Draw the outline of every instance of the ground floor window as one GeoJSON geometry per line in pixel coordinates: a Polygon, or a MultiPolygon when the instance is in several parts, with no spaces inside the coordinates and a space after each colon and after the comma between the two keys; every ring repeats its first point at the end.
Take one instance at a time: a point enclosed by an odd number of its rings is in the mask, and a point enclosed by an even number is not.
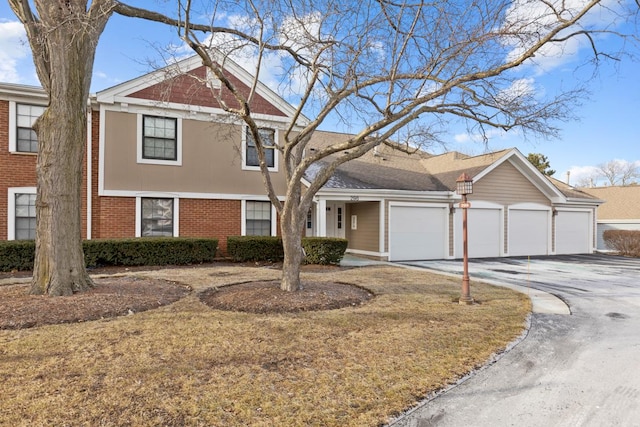
{"type": "Polygon", "coordinates": [[[141,236],[174,236],[174,199],[168,198],[141,198],[141,236]]]}
{"type": "Polygon", "coordinates": [[[271,236],[271,202],[255,201],[246,201],[246,235],[271,236]]]}
{"type": "Polygon", "coordinates": [[[35,239],[36,229],[36,207],[35,203],[36,199],[36,194],[15,193],[15,240],[31,240],[35,239]]]}

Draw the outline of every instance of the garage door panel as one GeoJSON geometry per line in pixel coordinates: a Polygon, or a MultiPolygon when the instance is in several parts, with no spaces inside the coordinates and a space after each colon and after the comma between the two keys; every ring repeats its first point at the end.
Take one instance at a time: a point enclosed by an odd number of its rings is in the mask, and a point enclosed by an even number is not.
{"type": "Polygon", "coordinates": [[[436,259],[446,259],[447,213],[446,208],[413,206],[391,206],[390,211],[390,219],[389,238],[390,242],[389,257],[391,261],[402,261],[436,259]]]}
{"type": "Polygon", "coordinates": [[[549,237],[550,233],[549,216],[549,212],[545,210],[535,210],[515,209],[509,211],[509,241],[508,252],[510,256],[535,255],[547,255],[549,252],[549,237]]]}
{"type": "MultiPolygon", "coordinates": [[[[477,209],[472,208],[468,210],[468,253],[470,258],[476,258],[497,257],[501,256],[501,249],[502,239],[500,230],[501,224],[501,215],[502,211],[499,209],[477,209]]],[[[456,211],[456,257],[462,257],[462,209],[456,211]]]]}
{"type": "Polygon", "coordinates": [[[590,233],[591,222],[590,219],[590,213],[586,211],[559,211],[556,220],[556,254],[579,254],[591,252],[590,233]]]}

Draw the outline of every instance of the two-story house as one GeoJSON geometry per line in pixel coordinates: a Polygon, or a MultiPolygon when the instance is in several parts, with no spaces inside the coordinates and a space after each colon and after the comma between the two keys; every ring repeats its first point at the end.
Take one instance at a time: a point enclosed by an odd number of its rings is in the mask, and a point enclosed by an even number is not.
{"type": "MultiPolygon", "coordinates": [[[[87,146],[83,182],[83,236],[88,239],[151,236],[217,237],[224,254],[227,235],[276,235],[279,231],[277,213],[267,198],[258,164],[255,146],[243,122],[223,111],[212,91],[232,106],[234,99],[208,75],[197,56],[91,95],[89,103],[87,146]]],[[[515,148],[473,157],[451,152],[437,157],[425,153],[407,154],[384,145],[362,157],[343,165],[316,196],[307,221],[307,235],[347,237],[351,252],[392,260],[457,258],[461,256],[461,215],[455,180],[464,171],[474,178],[474,192],[470,197],[470,256],[478,257],[592,252],[595,247],[596,198],[559,185],[543,175],[515,148]]],[[[35,159],[38,139],[30,127],[46,106],[46,94],[39,88],[0,83],[0,240],[31,239],[35,232],[35,159]]],[[[269,88],[259,84],[251,106],[265,140],[279,141],[294,116],[294,108],[269,88]]],[[[283,198],[286,192],[277,149],[267,149],[267,159],[277,193],[283,198]]],[[[241,90],[248,91],[253,77],[231,61],[225,61],[225,70],[241,90]]],[[[348,137],[342,133],[316,131],[309,150],[348,137]]],[[[313,179],[313,167],[305,180],[313,179]]],[[[299,118],[298,125],[304,125],[306,118],[299,118]]]]}

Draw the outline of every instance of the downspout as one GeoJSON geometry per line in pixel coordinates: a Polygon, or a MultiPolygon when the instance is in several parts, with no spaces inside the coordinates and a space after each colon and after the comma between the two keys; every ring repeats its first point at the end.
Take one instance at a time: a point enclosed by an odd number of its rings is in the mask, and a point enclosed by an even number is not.
{"type": "Polygon", "coordinates": [[[92,116],[91,99],[89,98],[87,102],[88,106],[87,117],[87,139],[86,160],[87,164],[86,169],[87,176],[86,205],[86,236],[87,240],[91,240],[92,234],[92,116]]]}

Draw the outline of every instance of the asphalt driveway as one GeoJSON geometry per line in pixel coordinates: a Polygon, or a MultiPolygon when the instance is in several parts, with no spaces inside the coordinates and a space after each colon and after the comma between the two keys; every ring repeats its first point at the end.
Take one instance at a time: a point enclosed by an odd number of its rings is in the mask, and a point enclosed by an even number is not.
{"type": "MultiPolygon", "coordinates": [[[[528,336],[493,364],[478,371],[463,382],[401,417],[390,425],[397,427],[462,426],[640,426],[640,260],[602,255],[583,255],[506,259],[471,260],[469,267],[471,280],[481,279],[542,290],[555,295],[566,303],[571,314],[550,314],[543,312],[533,312],[528,336]]],[[[411,264],[447,273],[461,273],[461,261],[429,261],[411,264]]]]}

